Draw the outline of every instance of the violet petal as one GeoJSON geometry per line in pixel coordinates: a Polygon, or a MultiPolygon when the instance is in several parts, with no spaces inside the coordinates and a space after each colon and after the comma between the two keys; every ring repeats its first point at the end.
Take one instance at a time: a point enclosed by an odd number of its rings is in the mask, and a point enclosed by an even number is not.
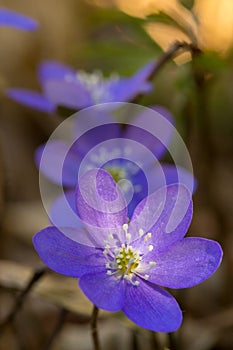
{"type": "MultiPolygon", "coordinates": [[[[190,224],[192,217],[192,200],[190,191],[185,186],[177,184],[161,187],[160,189],[143,200],[139,203],[134,212],[130,225],[130,231],[137,233],[141,228],[145,233],[150,232],[152,233],[151,244],[154,244],[154,248],[159,251],[164,249],[178,240],[184,237],[190,224]]],[[[142,242],[144,238],[142,237],[133,245],[142,247],[143,243],[142,242]]]]}
{"type": "MultiPolygon", "coordinates": [[[[72,277],[80,277],[82,274],[97,270],[104,266],[105,260],[104,256],[99,250],[92,247],[80,244],[68,238],[56,227],[47,227],[33,236],[33,243],[35,248],[41,259],[48,267],[57,272],[72,277]]],[[[78,228],[75,232],[78,235],[85,235],[85,232],[78,228]]]]}
{"type": "Polygon", "coordinates": [[[84,223],[103,228],[113,228],[121,226],[127,222],[127,208],[124,197],[122,193],[109,173],[101,169],[94,169],[85,173],[84,175],[80,177],[76,192],[76,200],[78,215],[84,223]]]}
{"type": "Polygon", "coordinates": [[[160,332],[172,332],[176,330],[180,327],[182,320],[182,314],[179,306],[175,299],[167,292],[157,286],[141,280],[139,286],[135,286],[131,284],[128,284],[125,291],[125,298],[124,305],[122,310],[128,318],[141,327],[150,330],[160,332]]]}
{"type": "Polygon", "coordinates": [[[184,288],[191,287],[200,283],[210,277],[216,270],[220,264],[222,256],[222,250],[219,244],[214,241],[201,238],[190,237],[180,240],[182,241],[177,242],[160,254],[152,253],[147,258],[156,262],[155,267],[148,272],[150,281],[159,285],[170,288],[184,288]]]}
{"type": "Polygon", "coordinates": [[[110,276],[106,274],[106,269],[103,271],[95,273],[86,274],[81,277],[79,281],[79,285],[85,295],[90,299],[93,304],[102,309],[109,311],[117,311],[121,309],[124,301],[124,281],[121,279],[117,279],[114,275],[110,276]]]}
{"type": "Polygon", "coordinates": [[[0,8],[0,26],[7,26],[16,28],[22,30],[29,31],[33,31],[37,29],[38,27],[38,22],[35,20],[31,18],[13,11],[4,8],[0,8]]]}
{"type": "Polygon", "coordinates": [[[8,97],[15,101],[19,103],[27,106],[31,108],[34,108],[40,111],[51,113],[55,111],[56,107],[55,106],[48,97],[44,95],[35,91],[21,88],[10,88],[5,90],[5,92],[8,97]]]}

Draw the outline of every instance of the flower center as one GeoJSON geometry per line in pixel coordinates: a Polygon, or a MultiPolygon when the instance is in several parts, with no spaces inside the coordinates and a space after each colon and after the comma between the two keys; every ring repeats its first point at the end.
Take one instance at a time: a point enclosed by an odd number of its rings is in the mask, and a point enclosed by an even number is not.
{"type": "Polygon", "coordinates": [[[109,87],[110,87],[112,83],[116,82],[119,78],[116,74],[112,74],[109,78],[104,78],[103,74],[100,70],[96,70],[92,73],[87,73],[83,71],[79,71],[77,74],[77,79],[85,86],[92,96],[94,102],[99,103],[103,99],[111,100],[111,96],[107,85],[108,83],[109,87]]]}
{"type": "Polygon", "coordinates": [[[142,278],[146,280],[149,278],[148,272],[150,269],[155,267],[156,263],[153,261],[149,261],[146,259],[142,261],[146,254],[153,250],[153,246],[147,242],[151,239],[152,235],[149,231],[145,235],[143,230],[139,229],[138,233],[138,237],[142,237],[142,245],[147,247],[143,247],[143,254],[136,250],[129,244],[131,240],[131,233],[128,232],[129,224],[124,224],[122,228],[125,234],[125,242],[119,247],[111,248],[111,241],[115,239],[113,234],[109,234],[109,242],[107,239],[105,248],[103,252],[106,258],[107,262],[105,265],[107,270],[107,275],[114,275],[118,278],[123,278],[128,281],[132,283],[134,286],[138,286],[140,282],[139,283],[138,277],[142,278]]]}
{"type": "Polygon", "coordinates": [[[134,252],[132,247],[130,246],[125,246],[123,243],[119,251],[119,252],[116,256],[116,258],[115,258],[118,270],[124,274],[128,274],[129,275],[133,273],[134,269],[136,269],[142,259],[139,255],[138,252],[134,252]]]}
{"type": "Polygon", "coordinates": [[[116,183],[125,178],[126,174],[125,170],[123,168],[117,167],[105,167],[105,170],[109,172],[115,181],[116,183]]]}

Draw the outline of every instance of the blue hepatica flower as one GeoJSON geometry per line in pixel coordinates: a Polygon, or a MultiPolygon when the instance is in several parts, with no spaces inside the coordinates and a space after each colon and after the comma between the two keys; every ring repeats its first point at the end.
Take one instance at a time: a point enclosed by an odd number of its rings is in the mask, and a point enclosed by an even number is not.
{"type": "Polygon", "coordinates": [[[27,31],[32,31],[37,29],[38,27],[38,22],[26,16],[10,10],[4,8],[0,8],[0,26],[14,27],[14,28],[27,31]]]}
{"type": "Polygon", "coordinates": [[[11,88],[6,90],[7,96],[16,101],[25,105],[42,111],[51,113],[55,111],[58,106],[64,106],[76,110],[100,103],[113,102],[124,102],[132,100],[138,93],[149,93],[152,89],[152,84],[147,80],[157,63],[151,62],[147,64],[132,76],[128,78],[124,78],[115,76],[111,76],[108,78],[104,78],[101,72],[97,71],[89,74],[83,71],[76,71],[70,67],[60,63],[51,61],[46,61],[39,66],[38,73],[39,79],[42,89],[42,93],[20,88],[11,88]]]}
{"type": "Polygon", "coordinates": [[[81,177],[76,190],[76,210],[83,222],[84,229],[48,227],[36,234],[33,239],[34,246],[43,262],[50,268],[59,273],[79,279],[79,285],[84,294],[98,307],[110,311],[122,310],[127,317],[141,327],[154,331],[165,332],[171,332],[178,329],[182,321],[182,313],[174,297],[161,287],[175,288],[186,288],[199,284],[211,276],[216,270],[220,264],[222,256],[222,249],[218,243],[207,239],[192,237],[184,238],[190,224],[192,216],[192,203],[191,194],[184,185],[178,184],[166,186],[142,200],[136,208],[130,222],[128,220],[124,197],[122,193],[109,173],[103,170],[94,169],[87,172],[81,177]]]}
{"type": "MultiPolygon", "coordinates": [[[[66,188],[65,197],[63,194],[56,199],[50,211],[50,219],[54,225],[64,225],[73,223],[76,228],[78,219],[71,208],[74,208],[75,188],[78,180],[78,176],[91,169],[96,168],[102,168],[108,171],[118,183],[127,199],[128,207],[128,216],[131,217],[136,206],[145,196],[163,186],[174,183],[181,182],[187,186],[192,192],[194,177],[184,168],[170,164],[165,163],[161,165],[158,160],[164,155],[171,140],[174,128],[172,124],[173,120],[170,114],[165,108],[159,107],[154,107],[155,111],[160,112],[161,119],[165,119],[169,121],[168,126],[160,129],[160,135],[164,142],[159,141],[156,137],[146,131],[131,124],[122,128],[120,124],[114,122],[96,127],[83,134],[71,147],[63,141],[50,141],[45,145],[40,146],[36,152],[36,162],[42,173],[53,182],[66,188]],[[63,174],[62,183],[60,183],[60,169],[63,169],[63,174]],[[43,154],[45,149],[45,157],[43,154]]],[[[152,113],[148,109],[137,117],[144,125],[143,120],[147,121],[147,113],[152,113]]],[[[77,120],[77,128],[80,125],[77,120]]]]}

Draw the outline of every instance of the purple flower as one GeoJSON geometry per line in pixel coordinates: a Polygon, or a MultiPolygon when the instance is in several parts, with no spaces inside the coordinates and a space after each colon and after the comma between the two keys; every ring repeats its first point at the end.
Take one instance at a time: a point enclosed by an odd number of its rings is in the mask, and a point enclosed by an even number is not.
{"type": "Polygon", "coordinates": [[[38,29],[38,22],[26,16],[13,11],[8,10],[4,8],[0,8],[0,26],[7,26],[16,28],[21,30],[32,31],[38,29]]]}
{"type": "MultiPolygon", "coordinates": [[[[102,168],[108,171],[118,183],[127,199],[128,204],[128,216],[131,217],[136,206],[142,199],[162,186],[174,183],[181,182],[187,186],[192,192],[193,188],[193,177],[186,169],[170,164],[163,163],[162,167],[158,165],[158,160],[163,156],[166,151],[173,134],[173,119],[167,110],[161,107],[154,107],[154,110],[160,112],[160,119],[168,120],[170,123],[161,123],[159,133],[163,140],[163,143],[156,137],[144,130],[133,125],[125,125],[125,128],[121,128],[119,124],[113,122],[96,127],[90,130],[80,137],[71,147],[63,141],[50,141],[45,145],[40,146],[36,152],[36,162],[42,173],[53,182],[70,190],[66,193],[66,197],[62,195],[56,201],[50,212],[50,219],[54,225],[66,225],[67,221],[71,226],[71,219],[74,226],[78,226],[77,219],[74,215],[73,210],[69,210],[67,199],[70,204],[71,208],[74,208],[74,193],[78,178],[78,174],[94,168],[102,168]],[[62,184],[59,176],[62,168],[62,184]],[[43,153],[45,148],[45,156],[43,153]]],[[[148,109],[138,116],[142,124],[147,123],[148,114],[152,111],[148,109]]],[[[77,128],[80,128],[79,118],[77,121],[77,128]]]]}
{"type": "Polygon", "coordinates": [[[150,62],[129,78],[122,78],[115,76],[111,76],[108,78],[104,78],[101,72],[97,71],[90,74],[83,71],[76,71],[70,67],[53,61],[45,61],[39,66],[38,73],[39,79],[42,89],[42,93],[20,88],[11,88],[6,90],[7,96],[16,101],[25,105],[42,111],[51,113],[54,112],[59,105],[67,107],[76,110],[100,103],[111,102],[123,102],[132,100],[137,94],[150,92],[152,88],[152,84],[146,81],[157,63],[150,62]]]}
{"type": "Polygon", "coordinates": [[[110,175],[105,170],[93,169],[84,174],[80,179],[76,192],[76,204],[77,212],[83,222],[84,228],[66,228],[48,227],[34,235],[33,241],[35,248],[43,262],[54,271],[79,279],[79,286],[84,293],[97,307],[110,311],[122,310],[125,315],[139,326],[150,330],[162,332],[171,332],[176,330],[180,327],[182,319],[182,313],[174,297],[161,287],[175,288],[184,288],[191,287],[200,283],[212,275],[221,263],[222,251],[220,246],[216,241],[193,237],[184,238],[190,224],[192,216],[192,203],[191,194],[184,185],[176,184],[164,187],[142,200],[136,208],[130,222],[128,222],[124,196],[110,175]]]}

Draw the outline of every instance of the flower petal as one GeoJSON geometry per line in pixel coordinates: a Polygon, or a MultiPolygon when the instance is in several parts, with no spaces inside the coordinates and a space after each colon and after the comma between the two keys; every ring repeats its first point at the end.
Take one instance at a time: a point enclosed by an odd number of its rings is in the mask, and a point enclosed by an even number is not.
{"type": "Polygon", "coordinates": [[[8,10],[3,8],[0,8],[0,25],[3,26],[7,26],[14,27],[18,29],[29,31],[33,31],[37,29],[38,27],[38,22],[35,20],[31,18],[13,11],[8,10]]]}
{"type": "Polygon", "coordinates": [[[83,275],[79,281],[79,285],[85,295],[90,299],[93,304],[102,309],[109,311],[117,311],[121,309],[123,305],[124,301],[124,282],[122,279],[118,279],[114,276],[107,275],[106,271],[106,270],[96,273],[92,273],[83,275]]]}
{"type": "Polygon", "coordinates": [[[77,182],[78,176],[77,167],[79,166],[80,162],[77,154],[70,149],[68,143],[61,141],[49,141],[44,145],[42,145],[37,148],[35,155],[36,162],[38,166],[40,171],[48,178],[55,183],[60,185],[69,186],[75,186],[77,182]]]}
{"type": "MultiPolygon", "coordinates": [[[[152,234],[151,242],[156,250],[157,251],[161,251],[175,242],[183,238],[190,224],[192,217],[192,200],[190,191],[184,186],[180,184],[175,184],[173,185],[165,186],[141,201],[135,210],[130,225],[130,231],[138,233],[141,228],[145,233],[150,231],[152,234]]],[[[146,246],[142,243],[144,236],[134,244],[141,247],[146,246]]]]}
{"type": "MultiPolygon", "coordinates": [[[[167,150],[170,142],[172,138],[174,129],[174,120],[169,111],[162,107],[158,106],[154,106],[147,108],[133,119],[131,125],[127,126],[125,137],[136,141],[145,146],[149,150],[150,150],[155,157],[155,161],[161,157],[167,150]],[[153,123],[152,131],[156,126],[157,130],[157,134],[160,138],[157,137],[148,131],[149,123],[153,123]],[[147,125],[147,130],[145,130],[144,125],[147,125]]],[[[141,151],[138,156],[141,161],[146,162],[145,153],[141,147],[141,151]]]]}
{"type": "MultiPolygon", "coordinates": [[[[97,270],[103,266],[104,266],[105,260],[103,253],[94,248],[80,244],[67,237],[56,227],[47,227],[33,236],[33,244],[42,261],[50,268],[55,271],[62,274],[73,277],[80,277],[82,274],[97,270]]],[[[85,235],[86,233],[79,229],[73,230],[68,228],[63,230],[71,235],[85,235]]]]}
{"type": "MultiPolygon", "coordinates": [[[[147,177],[143,170],[133,161],[129,160],[126,158],[117,158],[110,160],[103,165],[103,169],[104,169],[114,176],[115,174],[115,180],[122,191],[127,202],[128,210],[128,217],[131,218],[135,208],[142,199],[148,194],[148,190],[147,177]]],[[[123,145],[124,139],[122,142],[119,140],[123,145]]],[[[123,148],[122,151],[123,154],[123,148]]]]}
{"type": "Polygon", "coordinates": [[[152,284],[141,280],[139,286],[134,286],[128,283],[125,292],[125,301],[122,310],[128,318],[141,327],[150,330],[160,332],[172,332],[176,330],[180,327],[182,320],[182,314],[179,306],[175,299],[167,292],[152,284]]]}
{"type": "Polygon", "coordinates": [[[127,222],[127,209],[124,197],[122,193],[109,173],[101,169],[94,169],[85,173],[84,175],[80,177],[76,192],[76,201],[78,213],[79,216],[83,222],[95,227],[108,228],[115,228],[121,226],[127,222]]]}
{"type": "Polygon", "coordinates": [[[40,111],[51,113],[55,111],[56,108],[54,104],[44,95],[40,93],[31,90],[20,88],[10,88],[6,90],[6,95],[13,100],[17,102],[27,106],[31,108],[34,108],[40,111]]]}
{"type": "MultiPolygon", "coordinates": [[[[90,150],[90,157],[97,158],[98,155],[95,147],[99,145],[101,149],[105,148],[102,142],[109,140],[121,138],[122,136],[121,130],[119,124],[117,123],[109,117],[105,117],[104,124],[96,126],[96,127],[89,129],[85,132],[79,137],[76,135],[79,135],[81,130],[87,125],[87,118],[93,118],[87,111],[85,115],[86,118],[75,118],[74,129],[78,130],[74,135],[74,139],[76,139],[72,147],[75,151],[81,155],[85,156],[90,150]],[[85,125],[81,124],[84,123],[85,125]]],[[[93,160],[92,162],[96,168],[103,162],[102,157],[99,157],[101,159],[93,160]]],[[[99,117],[102,118],[104,113],[99,113],[98,110],[95,113],[95,118],[99,117]]],[[[109,153],[108,150],[104,149],[106,153],[109,153]]],[[[119,147],[118,143],[115,147],[119,147]]]]}
{"type": "Polygon", "coordinates": [[[55,61],[44,61],[39,65],[38,70],[38,74],[40,81],[42,84],[46,81],[50,79],[65,79],[66,77],[73,76],[76,74],[75,70],[68,66],[55,61]]]}
{"type": "Polygon", "coordinates": [[[157,62],[153,61],[151,61],[146,64],[140,69],[136,72],[132,78],[135,80],[140,81],[144,81],[148,79],[153,71],[156,67],[157,66],[157,62]]]}
{"type": "Polygon", "coordinates": [[[156,266],[149,273],[149,281],[170,288],[182,288],[191,287],[200,283],[210,277],[216,270],[219,266],[222,258],[222,250],[219,244],[214,241],[201,238],[192,237],[188,237],[174,244],[160,254],[155,254],[151,253],[149,259],[156,262],[156,266]]]}
{"type": "Polygon", "coordinates": [[[54,226],[61,227],[71,227],[78,228],[83,226],[81,221],[78,216],[76,212],[75,195],[75,191],[67,191],[61,195],[56,199],[52,205],[49,215],[50,220],[54,226]]]}
{"type": "Polygon", "coordinates": [[[154,172],[154,177],[156,180],[154,184],[154,191],[165,185],[169,185],[179,183],[184,185],[191,191],[189,192],[193,192],[195,191],[197,186],[197,182],[191,172],[190,172],[186,169],[180,166],[165,163],[161,164],[161,168],[162,169],[155,168],[150,170],[154,172]],[[161,169],[163,173],[162,175],[161,173],[161,169]]]}
{"type": "Polygon", "coordinates": [[[68,81],[56,79],[52,79],[50,80],[44,81],[43,86],[43,90],[45,94],[56,106],[61,105],[73,109],[79,109],[87,107],[93,104],[93,102],[90,94],[86,87],[77,80],[73,81],[68,81]]]}
{"type": "Polygon", "coordinates": [[[129,78],[121,78],[117,80],[110,83],[105,83],[107,84],[105,88],[107,92],[106,96],[106,100],[100,102],[114,102],[129,101],[133,99],[137,94],[142,93],[149,93],[152,89],[152,84],[146,81],[157,64],[154,62],[149,62],[133,76],[129,78]],[[111,96],[111,101],[109,101],[108,96],[111,96]]]}

